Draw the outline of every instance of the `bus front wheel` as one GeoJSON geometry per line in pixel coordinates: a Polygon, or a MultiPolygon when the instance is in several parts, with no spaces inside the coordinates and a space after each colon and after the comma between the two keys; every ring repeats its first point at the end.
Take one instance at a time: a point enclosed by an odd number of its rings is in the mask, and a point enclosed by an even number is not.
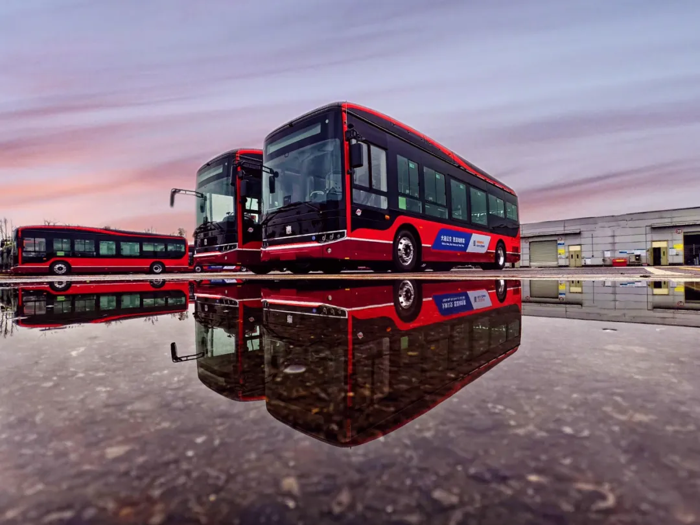
{"type": "Polygon", "coordinates": [[[412,231],[405,229],[401,229],[398,233],[395,239],[393,247],[393,257],[395,269],[401,272],[414,272],[419,267],[420,249],[420,245],[412,231]]]}
{"type": "Polygon", "coordinates": [[[155,274],[161,274],[165,272],[165,265],[161,262],[154,262],[150,267],[150,273],[155,274]]]}
{"type": "Polygon", "coordinates": [[[264,265],[256,265],[248,267],[249,270],[258,275],[265,275],[271,272],[272,268],[270,266],[264,265]]]}
{"type": "Polygon", "coordinates": [[[201,265],[197,265],[194,267],[194,271],[197,273],[201,273],[203,270],[202,266],[201,265]]]}
{"type": "Polygon", "coordinates": [[[418,317],[421,311],[423,302],[421,285],[420,281],[406,280],[394,282],[394,304],[396,313],[398,317],[402,322],[409,323],[415,321],[418,317]]]}
{"type": "Polygon", "coordinates": [[[49,269],[51,274],[56,275],[65,275],[69,274],[71,269],[70,264],[64,261],[56,261],[51,264],[49,269]]]}

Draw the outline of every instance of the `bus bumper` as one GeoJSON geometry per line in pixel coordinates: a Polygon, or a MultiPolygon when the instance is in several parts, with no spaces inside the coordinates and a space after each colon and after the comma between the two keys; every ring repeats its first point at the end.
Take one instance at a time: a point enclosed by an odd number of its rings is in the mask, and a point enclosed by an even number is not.
{"type": "Polygon", "coordinates": [[[194,266],[242,266],[246,267],[260,264],[261,260],[260,250],[253,249],[249,250],[243,249],[236,249],[225,252],[203,253],[194,255],[194,266]]]}
{"type": "Polygon", "coordinates": [[[262,262],[267,263],[312,260],[351,260],[374,261],[391,261],[392,242],[371,242],[346,238],[341,240],[313,245],[279,245],[262,249],[262,262]]]}

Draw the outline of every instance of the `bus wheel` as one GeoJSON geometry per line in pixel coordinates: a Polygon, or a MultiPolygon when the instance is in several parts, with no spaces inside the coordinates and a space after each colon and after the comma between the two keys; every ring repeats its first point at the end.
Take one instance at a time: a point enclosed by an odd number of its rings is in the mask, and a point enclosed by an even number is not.
{"type": "Polygon", "coordinates": [[[500,303],[504,302],[507,296],[507,284],[505,280],[501,279],[495,281],[495,289],[497,298],[500,303]]]}
{"type": "Polygon", "coordinates": [[[194,271],[197,273],[201,273],[203,270],[202,266],[201,265],[197,265],[194,267],[194,271]]]}
{"type": "Polygon", "coordinates": [[[252,266],[248,268],[251,271],[256,274],[260,275],[264,275],[270,273],[272,269],[270,266],[262,265],[258,265],[260,266],[252,266]]]}
{"type": "Polygon", "coordinates": [[[57,292],[65,292],[71,288],[72,283],[68,281],[55,281],[49,283],[49,287],[52,291],[57,292]]]}
{"type": "Polygon", "coordinates": [[[163,263],[161,262],[154,262],[150,267],[150,273],[157,274],[161,274],[165,272],[165,267],[163,263]]]}
{"type": "Polygon", "coordinates": [[[150,284],[152,288],[157,289],[163,288],[165,284],[165,280],[160,279],[158,280],[150,280],[149,283],[150,284]]]}
{"type": "Polygon", "coordinates": [[[397,315],[401,321],[409,323],[414,321],[420,313],[422,306],[422,294],[419,281],[404,280],[402,281],[396,281],[394,285],[394,304],[397,315]]]}
{"type": "Polygon", "coordinates": [[[71,268],[69,264],[64,261],[56,261],[50,265],[49,269],[51,274],[56,275],[65,275],[70,273],[71,268]]]}
{"type": "Polygon", "coordinates": [[[496,248],[495,257],[494,268],[498,270],[502,270],[505,266],[506,262],[506,252],[504,244],[500,241],[499,241],[496,248]]]}
{"type": "Polygon", "coordinates": [[[406,272],[414,272],[419,266],[419,245],[414,234],[410,230],[403,229],[398,232],[394,242],[393,258],[395,267],[397,271],[406,272]]]}

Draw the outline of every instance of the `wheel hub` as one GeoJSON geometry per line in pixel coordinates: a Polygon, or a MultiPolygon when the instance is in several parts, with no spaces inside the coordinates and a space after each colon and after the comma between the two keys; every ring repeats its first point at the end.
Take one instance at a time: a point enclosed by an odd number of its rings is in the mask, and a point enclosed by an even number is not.
{"type": "Polygon", "coordinates": [[[407,309],[411,307],[414,301],[415,297],[415,292],[412,283],[408,281],[404,281],[399,285],[398,298],[399,304],[403,309],[407,309]]]}
{"type": "Polygon", "coordinates": [[[399,261],[404,265],[409,265],[413,260],[415,251],[411,240],[406,237],[403,237],[399,240],[397,249],[399,261]]]}

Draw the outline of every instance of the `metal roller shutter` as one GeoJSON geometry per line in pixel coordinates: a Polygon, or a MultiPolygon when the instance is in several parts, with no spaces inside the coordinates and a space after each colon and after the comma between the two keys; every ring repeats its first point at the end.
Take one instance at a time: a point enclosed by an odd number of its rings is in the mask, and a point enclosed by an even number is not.
{"type": "Polygon", "coordinates": [[[529,243],[530,257],[530,262],[531,266],[555,266],[558,264],[557,253],[557,241],[532,241],[529,243]]]}
{"type": "Polygon", "coordinates": [[[552,280],[534,280],[530,282],[530,297],[535,298],[558,299],[558,281],[552,280]]]}

